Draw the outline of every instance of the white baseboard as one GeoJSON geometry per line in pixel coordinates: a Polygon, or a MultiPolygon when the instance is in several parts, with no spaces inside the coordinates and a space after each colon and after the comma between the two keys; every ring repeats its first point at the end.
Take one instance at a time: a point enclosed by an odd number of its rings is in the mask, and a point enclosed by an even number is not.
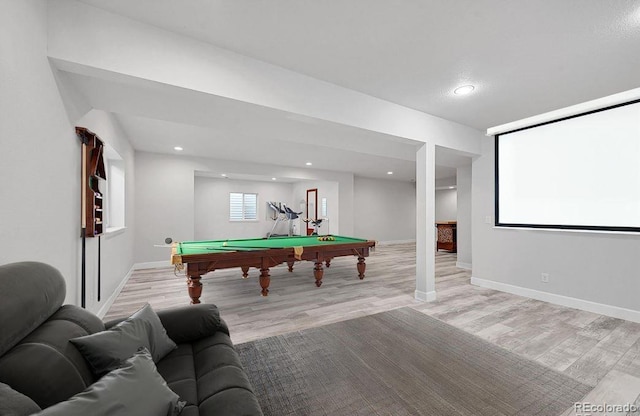
{"type": "Polygon", "coordinates": [[[99,310],[96,314],[102,320],[106,314],[130,278],[135,268],[135,265],[131,267],[131,268],[118,286],[114,291],[111,296],[107,299],[99,310]]]}
{"type": "Polygon", "coordinates": [[[136,263],[132,266],[134,270],[146,269],[161,268],[170,267],[171,265],[169,261],[170,260],[165,260],[161,261],[149,262],[136,263]]]}
{"type": "Polygon", "coordinates": [[[541,291],[512,285],[500,282],[492,281],[475,277],[471,277],[471,284],[482,287],[496,290],[551,303],[559,305],[583,310],[612,317],[640,323],[640,311],[633,310],[594,302],[541,291]]]}
{"type": "Polygon", "coordinates": [[[416,239],[410,239],[406,240],[396,240],[378,241],[377,244],[380,245],[401,244],[414,243],[416,242],[416,239]]]}
{"type": "Polygon", "coordinates": [[[456,267],[459,268],[468,270],[472,270],[472,264],[470,263],[460,262],[456,262],[456,267]]]}
{"type": "Polygon", "coordinates": [[[435,301],[436,299],[436,291],[426,292],[415,290],[415,294],[414,295],[415,299],[420,301],[427,302],[435,301]]]}

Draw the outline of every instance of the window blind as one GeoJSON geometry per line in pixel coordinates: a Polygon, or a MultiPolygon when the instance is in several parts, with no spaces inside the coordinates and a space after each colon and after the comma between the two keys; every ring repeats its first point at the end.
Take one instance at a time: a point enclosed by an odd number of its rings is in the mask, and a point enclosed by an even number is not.
{"type": "Polygon", "coordinates": [[[236,221],[257,220],[257,194],[251,193],[232,193],[230,195],[230,221],[236,221]]]}

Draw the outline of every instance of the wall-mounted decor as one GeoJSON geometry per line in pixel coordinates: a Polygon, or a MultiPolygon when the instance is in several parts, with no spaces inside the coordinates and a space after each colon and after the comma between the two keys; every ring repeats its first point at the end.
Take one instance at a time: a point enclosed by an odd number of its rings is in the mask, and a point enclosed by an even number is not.
{"type": "Polygon", "coordinates": [[[97,292],[97,300],[101,301],[101,246],[100,237],[104,231],[104,195],[100,188],[100,182],[107,179],[103,155],[104,151],[104,143],[96,134],[83,127],[75,127],[76,132],[82,144],[81,155],[81,206],[82,248],[81,283],[81,305],[84,309],[86,302],[86,237],[98,237],[97,292]]]}
{"type": "Polygon", "coordinates": [[[306,235],[312,235],[315,231],[313,224],[318,218],[318,192],[317,187],[313,189],[308,189],[306,192],[306,225],[307,223],[306,235]]]}

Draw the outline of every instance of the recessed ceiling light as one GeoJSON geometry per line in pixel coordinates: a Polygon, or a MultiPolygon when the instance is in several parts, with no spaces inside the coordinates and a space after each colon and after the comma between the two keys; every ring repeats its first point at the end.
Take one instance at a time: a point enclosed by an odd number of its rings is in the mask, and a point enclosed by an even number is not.
{"type": "Polygon", "coordinates": [[[176,146],[175,145],[174,150],[178,151],[182,151],[183,149],[183,148],[179,146],[176,146]]]}
{"type": "Polygon", "coordinates": [[[307,167],[308,166],[311,166],[312,164],[312,162],[306,162],[307,167]]]}
{"type": "Polygon", "coordinates": [[[455,187],[454,186],[450,186],[447,188],[451,189],[455,189],[455,187]]]}
{"type": "Polygon", "coordinates": [[[227,174],[223,173],[220,175],[223,177],[227,177],[227,174]]]}
{"type": "Polygon", "coordinates": [[[457,95],[466,95],[472,92],[475,88],[473,85],[465,85],[457,88],[452,92],[457,95]]]}
{"type": "Polygon", "coordinates": [[[388,171],[387,173],[388,175],[392,175],[394,173],[392,171],[388,171]]]}
{"type": "Polygon", "coordinates": [[[270,179],[274,181],[277,179],[274,177],[273,177],[270,179]]]}

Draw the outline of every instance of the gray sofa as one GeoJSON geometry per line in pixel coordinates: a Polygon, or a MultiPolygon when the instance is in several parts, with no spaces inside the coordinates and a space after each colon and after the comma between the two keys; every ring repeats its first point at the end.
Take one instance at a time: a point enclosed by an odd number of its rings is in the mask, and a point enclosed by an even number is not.
{"type": "MultiPolygon", "coordinates": [[[[84,390],[97,380],[79,351],[68,339],[103,331],[117,322],[103,323],[98,317],[83,309],[72,305],[62,305],[65,298],[65,281],[57,270],[45,264],[33,262],[23,262],[0,266],[0,384],[0,413],[17,415],[33,413],[35,404],[43,409],[66,400],[84,390]]],[[[217,308],[213,305],[202,304],[161,311],[157,313],[168,335],[179,347],[157,362],[157,369],[172,390],[188,403],[181,414],[185,416],[206,415],[262,415],[261,409],[231,341],[226,324],[220,319],[217,308]]]]}

